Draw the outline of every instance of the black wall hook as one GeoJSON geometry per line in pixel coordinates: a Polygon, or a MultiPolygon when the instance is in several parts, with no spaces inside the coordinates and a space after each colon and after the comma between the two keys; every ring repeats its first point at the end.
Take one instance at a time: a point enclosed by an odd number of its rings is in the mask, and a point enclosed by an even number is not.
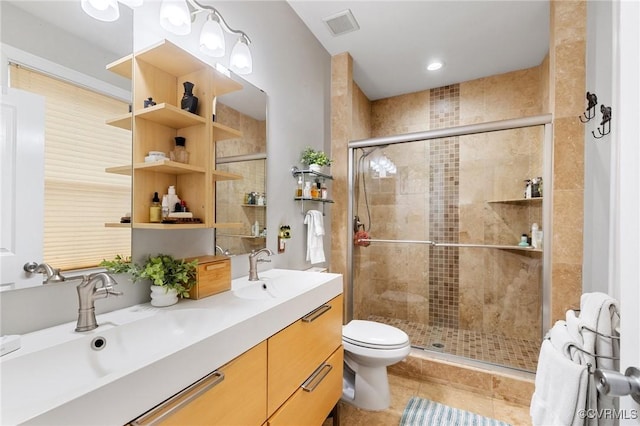
{"type": "Polygon", "coordinates": [[[595,93],[586,92],[586,99],[588,100],[588,104],[587,108],[583,114],[579,118],[582,123],[588,123],[591,119],[595,117],[596,113],[595,109],[597,104],[597,97],[595,93]],[[583,116],[585,119],[587,120],[583,120],[583,116]]]}
{"type": "Polygon", "coordinates": [[[609,134],[611,130],[611,126],[610,119],[611,121],[612,108],[601,105],[602,119],[600,124],[602,127],[602,131],[599,127],[597,130],[600,136],[595,135],[595,131],[592,131],[592,135],[596,138],[599,139],[609,134]]]}

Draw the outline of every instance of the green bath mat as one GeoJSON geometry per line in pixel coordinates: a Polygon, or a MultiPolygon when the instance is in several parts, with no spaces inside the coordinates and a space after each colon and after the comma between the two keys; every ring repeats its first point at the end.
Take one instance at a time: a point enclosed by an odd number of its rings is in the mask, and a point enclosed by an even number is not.
{"type": "Polygon", "coordinates": [[[400,421],[400,426],[512,426],[506,423],[467,411],[458,409],[425,399],[416,397],[412,397],[405,408],[400,421]]]}

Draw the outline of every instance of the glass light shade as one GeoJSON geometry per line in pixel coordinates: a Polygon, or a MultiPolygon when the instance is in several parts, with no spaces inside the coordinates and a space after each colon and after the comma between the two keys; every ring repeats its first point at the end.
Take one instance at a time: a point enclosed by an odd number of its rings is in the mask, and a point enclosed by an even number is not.
{"type": "Polygon", "coordinates": [[[252,71],[252,60],[251,53],[247,44],[242,35],[232,50],[230,58],[230,68],[239,74],[250,74],[252,71]]]}
{"type": "Polygon", "coordinates": [[[191,31],[191,16],[187,4],[185,0],[163,0],[160,9],[160,25],[166,30],[177,35],[188,35],[191,31]]]}
{"type": "Polygon", "coordinates": [[[200,37],[200,50],[207,55],[215,57],[221,57],[225,55],[225,42],[222,28],[217,20],[209,18],[204,23],[200,37]]]}
{"type": "Polygon", "coordinates": [[[131,8],[135,8],[140,6],[143,4],[143,0],[118,0],[119,2],[128,6],[131,8]]]}
{"type": "Polygon", "coordinates": [[[81,6],[85,13],[97,20],[108,22],[116,21],[119,17],[119,9],[117,0],[81,0],[81,6]]]}

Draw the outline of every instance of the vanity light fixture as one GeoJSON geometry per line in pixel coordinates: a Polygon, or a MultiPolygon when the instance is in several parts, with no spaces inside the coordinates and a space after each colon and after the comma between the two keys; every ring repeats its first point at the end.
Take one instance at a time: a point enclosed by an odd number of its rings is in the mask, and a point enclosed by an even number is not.
{"type": "MultiPolygon", "coordinates": [[[[200,50],[208,56],[221,57],[225,55],[225,44],[223,31],[239,37],[232,50],[229,60],[231,70],[239,74],[250,74],[252,70],[252,58],[249,46],[251,40],[245,32],[231,28],[226,22],[218,10],[211,6],[203,6],[195,0],[162,0],[160,11],[160,25],[166,30],[177,35],[190,35],[192,25],[198,14],[206,13],[206,19],[200,34],[200,50]]],[[[116,21],[119,16],[118,1],[130,7],[136,7],[141,5],[144,0],[81,0],[81,4],[84,11],[95,19],[106,21],[116,21]]]]}
{"type": "Polygon", "coordinates": [[[210,13],[207,17],[205,24],[203,26],[200,37],[200,50],[207,55],[214,57],[222,57],[225,53],[225,43],[223,31],[219,21],[219,19],[215,13],[210,13]]]}
{"type": "Polygon", "coordinates": [[[427,70],[431,71],[435,71],[440,69],[444,66],[443,62],[439,61],[434,61],[430,63],[429,63],[427,67],[427,70]]]}
{"type": "Polygon", "coordinates": [[[249,41],[245,34],[242,34],[232,50],[230,60],[230,68],[239,74],[250,74],[252,71],[252,60],[251,53],[248,46],[249,41]]]}
{"type": "Polygon", "coordinates": [[[191,14],[185,0],[163,0],[161,4],[160,13],[160,25],[166,30],[177,35],[188,35],[191,31],[191,14]]]}
{"type": "Polygon", "coordinates": [[[81,7],[88,15],[100,21],[111,22],[116,21],[119,17],[119,9],[117,0],[81,0],[81,7]]]}

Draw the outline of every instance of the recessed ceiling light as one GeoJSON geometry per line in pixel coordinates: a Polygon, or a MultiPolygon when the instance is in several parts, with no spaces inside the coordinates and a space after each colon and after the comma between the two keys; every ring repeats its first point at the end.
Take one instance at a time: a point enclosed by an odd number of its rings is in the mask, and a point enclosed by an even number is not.
{"type": "Polygon", "coordinates": [[[430,63],[429,63],[427,67],[427,70],[431,71],[435,71],[440,69],[442,68],[444,64],[442,62],[438,61],[434,61],[430,63]]]}

